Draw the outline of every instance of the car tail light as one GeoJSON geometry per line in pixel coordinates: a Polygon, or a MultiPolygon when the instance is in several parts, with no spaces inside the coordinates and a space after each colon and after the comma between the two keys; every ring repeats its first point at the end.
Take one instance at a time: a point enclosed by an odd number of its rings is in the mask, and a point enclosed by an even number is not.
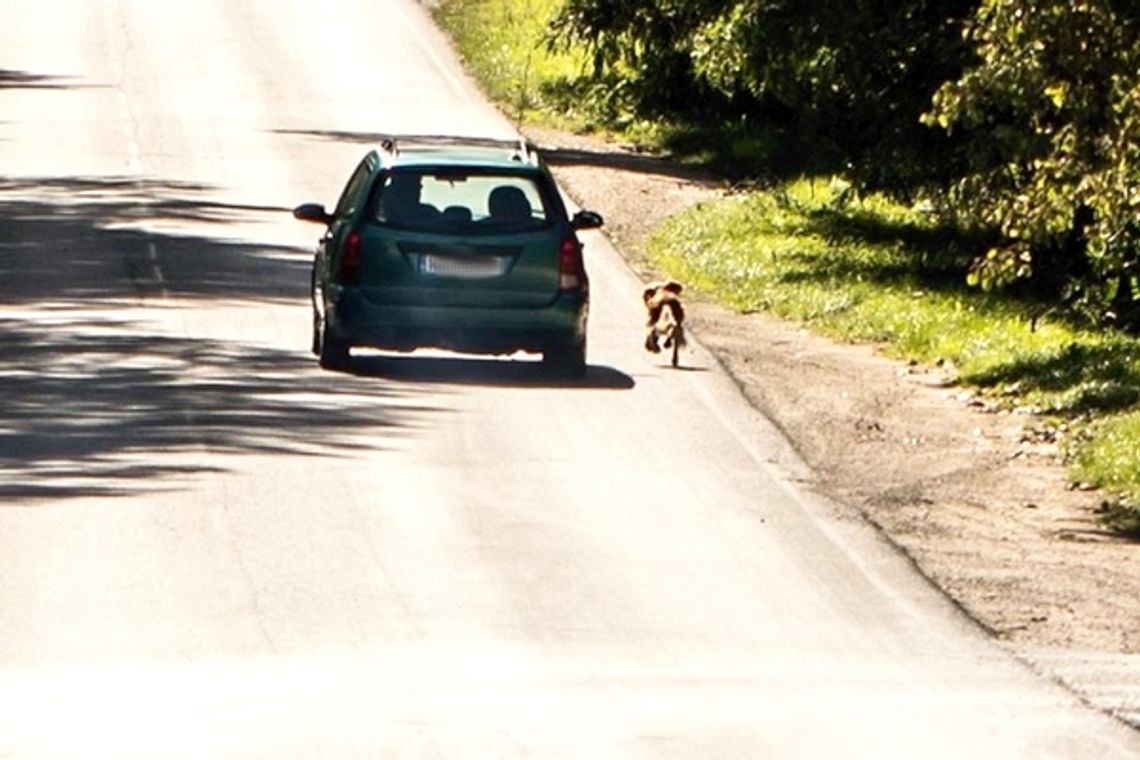
{"type": "Polygon", "coordinates": [[[362,237],[359,231],[354,230],[347,235],[342,248],[337,279],[341,285],[355,285],[359,283],[361,269],[362,247],[362,237]]]}
{"type": "Polygon", "coordinates": [[[585,284],[584,268],[582,256],[582,247],[578,240],[572,237],[568,237],[562,241],[559,254],[559,291],[574,291],[582,288],[585,284]]]}

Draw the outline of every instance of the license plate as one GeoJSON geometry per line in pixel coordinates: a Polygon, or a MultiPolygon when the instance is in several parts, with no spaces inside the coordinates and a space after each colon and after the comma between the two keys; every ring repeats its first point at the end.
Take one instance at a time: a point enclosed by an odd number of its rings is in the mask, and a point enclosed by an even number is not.
{"type": "Polygon", "coordinates": [[[499,256],[460,257],[435,254],[421,254],[419,261],[419,270],[421,274],[438,276],[476,279],[497,277],[503,275],[506,269],[506,260],[499,256]]]}

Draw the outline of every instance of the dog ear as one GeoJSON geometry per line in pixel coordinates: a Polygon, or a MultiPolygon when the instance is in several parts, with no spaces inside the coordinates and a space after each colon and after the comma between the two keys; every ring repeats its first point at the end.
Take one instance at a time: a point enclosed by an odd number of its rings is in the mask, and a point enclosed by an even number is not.
{"type": "Polygon", "coordinates": [[[675,281],[669,281],[661,287],[665,290],[669,291],[676,295],[680,295],[683,290],[683,286],[675,281]]]}

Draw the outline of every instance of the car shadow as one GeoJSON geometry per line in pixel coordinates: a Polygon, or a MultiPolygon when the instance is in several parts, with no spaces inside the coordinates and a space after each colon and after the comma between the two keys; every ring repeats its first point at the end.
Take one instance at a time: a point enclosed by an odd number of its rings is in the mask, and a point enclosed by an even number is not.
{"type": "Polygon", "coordinates": [[[354,356],[343,371],[353,375],[398,381],[490,386],[495,387],[580,389],[595,390],[630,390],[636,385],[634,379],[626,373],[608,366],[589,365],[583,377],[567,377],[544,367],[540,361],[517,361],[504,359],[452,356],[385,355],[354,356]]]}

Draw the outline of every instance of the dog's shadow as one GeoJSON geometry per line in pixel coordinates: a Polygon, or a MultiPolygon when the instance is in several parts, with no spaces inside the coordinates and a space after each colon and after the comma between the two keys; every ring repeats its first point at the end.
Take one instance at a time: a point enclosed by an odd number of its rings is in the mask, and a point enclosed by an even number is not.
{"type": "Polygon", "coordinates": [[[703,373],[709,371],[708,367],[702,366],[689,365],[682,363],[677,366],[673,366],[668,363],[655,365],[663,370],[671,372],[675,371],[682,372],[696,372],[703,373]]]}

